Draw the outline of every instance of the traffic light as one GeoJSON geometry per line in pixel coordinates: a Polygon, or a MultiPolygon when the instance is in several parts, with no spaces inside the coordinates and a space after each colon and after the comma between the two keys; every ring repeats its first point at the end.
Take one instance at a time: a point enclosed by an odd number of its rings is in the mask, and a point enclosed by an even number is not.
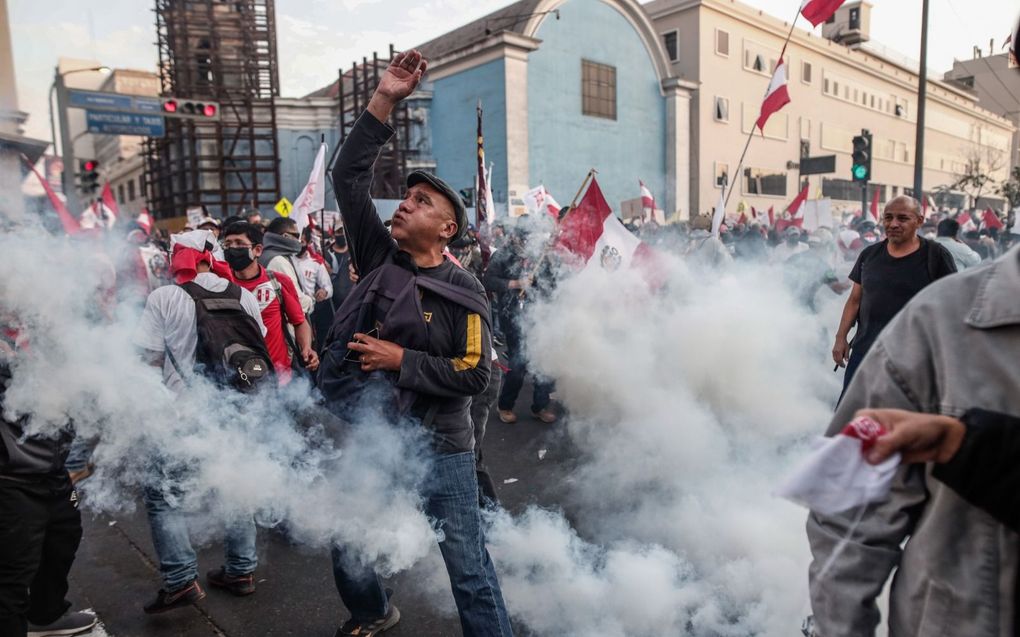
{"type": "Polygon", "coordinates": [[[852,180],[855,182],[868,182],[871,177],[872,141],[872,136],[868,130],[863,129],[860,135],[854,137],[852,141],[852,180]]]}
{"type": "Polygon", "coordinates": [[[99,162],[96,160],[83,160],[79,162],[79,170],[80,186],[83,193],[92,195],[99,189],[99,176],[98,172],[99,162]]]}
{"type": "Polygon", "coordinates": [[[220,120],[219,103],[205,100],[188,99],[173,97],[164,97],[162,101],[162,111],[164,116],[180,118],[214,120],[220,120]]]}

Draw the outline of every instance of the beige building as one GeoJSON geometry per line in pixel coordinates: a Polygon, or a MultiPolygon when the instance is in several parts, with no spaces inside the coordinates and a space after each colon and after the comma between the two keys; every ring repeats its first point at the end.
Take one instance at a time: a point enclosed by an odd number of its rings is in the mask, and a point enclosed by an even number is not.
{"type": "MultiPolygon", "coordinates": [[[[994,42],[988,55],[975,46],[972,59],[954,62],[953,68],[945,74],[945,79],[975,94],[983,107],[1010,120],[1016,128],[1020,129],[1020,68],[1008,53],[994,53],[994,42]]],[[[1010,165],[1020,167],[1020,130],[1014,132],[1010,154],[1010,165]]]]}
{"type": "MultiPolygon", "coordinates": [[[[809,177],[810,195],[832,197],[836,210],[860,209],[860,186],[850,180],[852,138],[866,128],[873,134],[872,183],[878,187],[880,202],[913,189],[917,72],[910,63],[867,43],[871,6],[860,2],[844,5],[820,36],[797,27],[784,57],[791,103],[769,119],[763,134],[755,133],[740,176],[731,175],[758,114],[762,100],[791,24],[734,0],[656,0],[644,5],[663,41],[676,77],[698,84],[691,105],[691,210],[706,212],[717,203],[723,176],[736,181],[728,209],[731,213],[741,201],[760,209],[772,206],[781,211],[799,190],[797,163],[803,151],[809,156],[836,155],[836,173],[809,177]]],[[[928,87],[924,183],[926,193],[954,181],[974,158],[991,158],[999,167],[993,177],[1004,179],[1014,127],[1010,121],[981,107],[974,94],[939,79],[929,80],[928,87]]],[[[963,196],[947,198],[946,206],[962,205],[963,196]]]]}

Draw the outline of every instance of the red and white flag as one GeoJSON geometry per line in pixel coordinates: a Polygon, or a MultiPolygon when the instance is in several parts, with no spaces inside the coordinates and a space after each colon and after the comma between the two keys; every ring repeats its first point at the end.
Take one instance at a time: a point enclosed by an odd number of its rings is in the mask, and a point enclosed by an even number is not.
{"type": "Polygon", "coordinates": [[[790,213],[791,217],[797,218],[799,210],[805,201],[807,200],[809,187],[806,184],[800,192],[790,204],[787,208],[786,211],[790,213]]]}
{"type": "Polygon", "coordinates": [[[879,221],[879,190],[876,188],[874,192],[870,206],[870,212],[876,223],[879,221]]]}
{"type": "Polygon", "coordinates": [[[977,226],[974,222],[972,215],[967,211],[963,211],[958,214],[956,220],[960,226],[961,232],[970,232],[978,229],[977,226]]]}
{"type": "Polygon", "coordinates": [[[307,184],[295,201],[290,216],[297,224],[297,229],[299,233],[310,223],[310,218],[324,209],[325,177],[325,160],[326,144],[322,143],[316,156],[307,184]]]}
{"type": "Polygon", "coordinates": [[[141,212],[136,219],[136,223],[143,229],[146,234],[151,234],[153,223],[152,217],[147,208],[143,208],[141,212]]]}
{"type": "Polygon", "coordinates": [[[119,207],[114,197],[109,181],[105,181],[101,195],[102,210],[105,221],[108,228],[113,226],[119,216],[119,207]]]}
{"type": "Polygon", "coordinates": [[[815,27],[827,21],[837,10],[842,5],[845,0],[805,0],[802,5],[800,13],[815,27]]]}
{"type": "Polygon", "coordinates": [[[25,155],[21,155],[22,159],[25,164],[36,176],[46,193],[61,222],[63,228],[67,234],[72,235],[80,232],[81,228],[77,220],[67,209],[64,201],[59,198],[49,183],[28,160],[25,155]]]}
{"type": "Polygon", "coordinates": [[[768,119],[773,113],[777,112],[791,101],[787,89],[787,74],[784,60],[780,58],[772,77],[765,97],[762,103],[759,116],[755,124],[763,134],[763,129],[768,119]]]}

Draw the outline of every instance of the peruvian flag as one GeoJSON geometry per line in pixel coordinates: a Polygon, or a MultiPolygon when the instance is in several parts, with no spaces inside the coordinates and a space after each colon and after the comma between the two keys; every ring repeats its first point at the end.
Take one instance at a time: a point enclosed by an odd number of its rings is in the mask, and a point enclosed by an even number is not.
{"type": "Polygon", "coordinates": [[[990,209],[986,209],[983,214],[982,227],[988,229],[996,229],[1001,230],[1005,228],[1005,226],[998,216],[990,209]]]}
{"type": "Polygon", "coordinates": [[[654,198],[651,192],[643,182],[642,180],[639,180],[640,191],[642,203],[642,208],[647,211],[647,210],[655,210],[655,203],[654,198]]]}
{"type": "Polygon", "coordinates": [[[143,208],[141,213],[138,216],[135,221],[143,230],[147,234],[151,234],[153,223],[152,217],[147,208],[143,208]]]}
{"type": "Polygon", "coordinates": [[[960,224],[961,232],[970,232],[978,229],[971,214],[967,211],[963,211],[957,216],[956,221],[960,224]]]}
{"type": "Polygon", "coordinates": [[[113,195],[109,180],[104,183],[101,196],[102,211],[108,228],[113,226],[120,214],[118,205],[113,195]]]}
{"type": "Polygon", "coordinates": [[[584,196],[575,208],[561,222],[559,226],[559,235],[556,240],[557,246],[581,257],[587,262],[595,252],[595,247],[602,234],[605,220],[613,214],[610,207],[604,196],[594,176],[584,196]]]}
{"type": "Polygon", "coordinates": [[[770,116],[781,109],[791,101],[787,89],[787,77],[784,59],[780,58],[771,80],[765,97],[762,103],[759,116],[755,124],[763,134],[763,128],[770,116]]]}
{"type": "Polygon", "coordinates": [[[791,217],[796,217],[799,210],[803,203],[807,200],[809,187],[806,184],[803,188],[787,208],[786,211],[790,213],[791,217]]]}
{"type": "Polygon", "coordinates": [[[870,206],[870,212],[876,223],[879,221],[879,190],[876,188],[874,192],[870,206]]]}
{"type": "Polygon", "coordinates": [[[318,212],[324,210],[325,174],[325,163],[326,143],[321,143],[316,157],[307,184],[295,201],[290,217],[296,222],[299,234],[310,223],[310,219],[318,212]]]}
{"type": "Polygon", "coordinates": [[[66,233],[70,235],[76,234],[82,230],[77,219],[68,211],[64,202],[56,194],[49,183],[28,160],[28,159],[23,153],[21,156],[24,163],[36,176],[46,193],[57,214],[66,233]]]}
{"type": "Polygon", "coordinates": [[[845,0],[805,0],[802,5],[800,13],[815,27],[827,21],[837,10],[842,5],[845,0]]]}

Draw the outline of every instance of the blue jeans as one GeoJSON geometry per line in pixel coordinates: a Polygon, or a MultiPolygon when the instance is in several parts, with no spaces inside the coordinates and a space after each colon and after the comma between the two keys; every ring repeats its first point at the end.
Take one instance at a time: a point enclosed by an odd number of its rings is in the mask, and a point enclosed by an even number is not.
{"type": "MultiPolygon", "coordinates": [[[[165,590],[174,591],[184,587],[198,577],[197,557],[191,545],[185,516],[166,501],[163,490],[147,487],[143,491],[143,499],[149,519],[154,548],[157,554],[165,590]]],[[[225,570],[228,575],[238,576],[253,572],[257,566],[256,539],[256,527],[251,516],[235,521],[227,527],[225,537],[225,570]]]]}
{"type": "MultiPolygon", "coordinates": [[[[437,521],[440,528],[439,546],[446,565],[465,637],[512,637],[512,630],[493,564],[486,549],[479,506],[474,454],[470,452],[435,457],[422,487],[422,494],[425,499],[425,513],[437,521]]],[[[389,603],[380,578],[371,566],[362,564],[342,547],[334,546],[332,553],[334,578],[342,600],[357,621],[369,621],[384,617],[389,611],[389,603]]]]}

